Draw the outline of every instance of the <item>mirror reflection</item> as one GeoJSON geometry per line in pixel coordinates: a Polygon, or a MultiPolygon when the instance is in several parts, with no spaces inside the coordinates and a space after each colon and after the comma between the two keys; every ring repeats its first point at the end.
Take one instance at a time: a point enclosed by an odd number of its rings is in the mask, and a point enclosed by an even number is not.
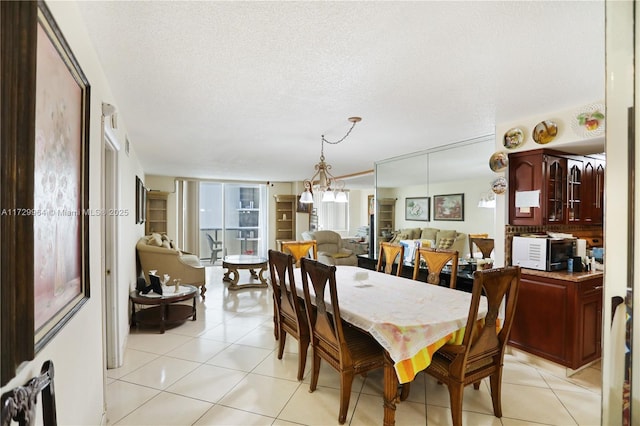
{"type": "Polygon", "coordinates": [[[496,148],[493,134],[478,139],[456,143],[435,149],[377,162],[375,169],[376,185],[375,246],[384,241],[417,240],[435,247],[454,249],[460,253],[460,257],[469,257],[472,249],[475,257],[484,257],[477,246],[470,246],[469,241],[470,236],[494,237],[495,227],[495,197],[504,196],[493,194],[492,182],[505,173],[494,173],[489,166],[489,159],[496,148]]]}

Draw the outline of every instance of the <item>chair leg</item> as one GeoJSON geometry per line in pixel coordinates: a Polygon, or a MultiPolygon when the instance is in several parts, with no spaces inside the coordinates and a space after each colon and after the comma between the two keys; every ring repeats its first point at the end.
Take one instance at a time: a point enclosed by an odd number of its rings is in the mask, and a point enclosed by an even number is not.
{"type": "Polygon", "coordinates": [[[315,353],[315,349],[314,348],[312,371],[312,375],[310,385],[310,392],[312,392],[316,390],[318,380],[321,361],[320,357],[315,353]]]}
{"type": "Polygon", "coordinates": [[[306,362],[307,353],[309,345],[309,341],[301,338],[299,338],[299,344],[298,365],[298,369],[297,380],[302,381],[303,379],[306,362]]]}
{"type": "Polygon", "coordinates": [[[351,370],[347,372],[341,372],[340,398],[340,406],[339,415],[338,419],[340,424],[344,424],[346,421],[346,417],[348,410],[350,399],[350,395],[352,387],[352,383],[354,378],[354,374],[351,370]]]}
{"type": "Polygon", "coordinates": [[[278,359],[282,359],[283,354],[287,335],[286,331],[280,329],[279,334],[279,342],[278,359]]]}
{"type": "Polygon", "coordinates": [[[461,383],[450,382],[448,385],[450,396],[450,400],[452,420],[453,426],[462,426],[462,405],[464,389],[464,385],[461,383]]]}
{"type": "Polygon", "coordinates": [[[490,376],[490,384],[491,394],[494,412],[494,415],[499,418],[502,417],[501,402],[501,382],[502,368],[500,366],[494,374],[490,376]]]}

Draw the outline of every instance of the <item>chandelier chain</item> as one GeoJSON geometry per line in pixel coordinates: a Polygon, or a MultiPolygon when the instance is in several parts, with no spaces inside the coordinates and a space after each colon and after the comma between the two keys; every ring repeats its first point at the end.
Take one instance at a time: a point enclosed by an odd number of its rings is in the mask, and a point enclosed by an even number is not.
{"type": "Polygon", "coordinates": [[[349,135],[355,126],[357,122],[358,121],[354,121],[353,120],[352,125],[345,135],[340,139],[336,141],[330,141],[326,139],[324,135],[322,135],[322,142],[325,142],[333,145],[338,144],[345,140],[349,135]]]}

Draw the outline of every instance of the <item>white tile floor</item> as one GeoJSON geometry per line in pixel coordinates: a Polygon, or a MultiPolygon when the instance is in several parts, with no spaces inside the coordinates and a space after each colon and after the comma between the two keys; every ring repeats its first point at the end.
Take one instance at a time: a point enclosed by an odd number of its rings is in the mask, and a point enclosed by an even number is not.
{"type": "MultiPolygon", "coordinates": [[[[313,393],[308,393],[310,361],[303,382],[297,382],[297,345],[294,339],[288,338],[283,360],[277,360],[277,343],[273,336],[272,297],[268,290],[245,289],[231,293],[221,281],[221,267],[207,267],[207,298],[197,303],[197,319],[168,329],[164,335],[154,329],[134,328],[129,336],[123,367],[107,371],[107,423],[114,425],[336,425],[339,402],[339,377],[327,364],[321,370],[318,389],[313,393]]],[[[503,418],[493,417],[488,381],[484,381],[479,391],[467,387],[464,397],[464,425],[600,425],[600,371],[597,366],[584,369],[570,378],[563,377],[557,370],[545,370],[520,361],[513,354],[505,357],[502,393],[503,418]]],[[[412,385],[409,399],[397,405],[396,425],[451,425],[447,388],[421,373],[412,385]]],[[[349,425],[377,425],[382,423],[382,374],[377,372],[365,378],[357,377],[354,383],[347,419],[349,425]]]]}

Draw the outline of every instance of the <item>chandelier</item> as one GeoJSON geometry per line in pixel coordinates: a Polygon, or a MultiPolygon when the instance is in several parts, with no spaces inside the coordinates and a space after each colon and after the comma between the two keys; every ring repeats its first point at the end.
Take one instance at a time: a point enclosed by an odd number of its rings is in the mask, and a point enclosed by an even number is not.
{"type": "Polygon", "coordinates": [[[322,134],[321,141],[321,150],[320,161],[314,166],[315,172],[311,178],[303,181],[305,189],[300,198],[300,203],[313,203],[313,191],[323,193],[322,202],[338,202],[347,203],[347,197],[344,191],[344,181],[338,179],[332,175],[330,171],[332,166],[325,162],[324,151],[324,143],[333,144],[339,144],[347,138],[356,124],[361,121],[361,117],[351,117],[347,120],[352,123],[351,127],[342,138],[334,142],[328,141],[322,134]]]}

